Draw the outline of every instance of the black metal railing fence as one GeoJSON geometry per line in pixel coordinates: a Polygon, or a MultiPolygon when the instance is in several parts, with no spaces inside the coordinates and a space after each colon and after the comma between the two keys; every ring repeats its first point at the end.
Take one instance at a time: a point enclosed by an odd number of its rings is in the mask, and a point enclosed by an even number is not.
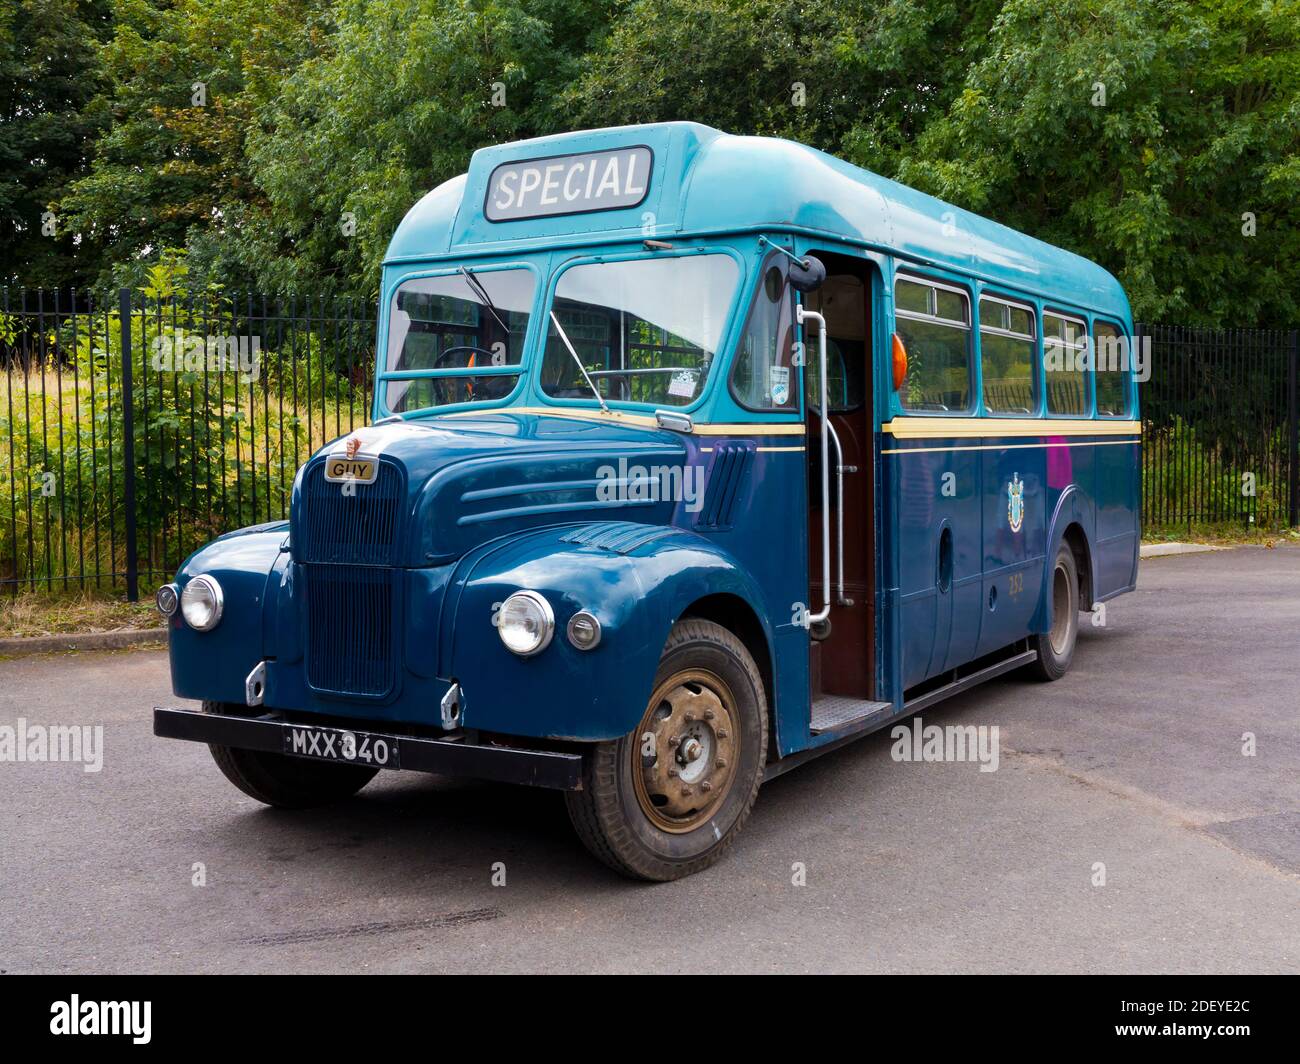
{"type": "Polygon", "coordinates": [[[1296,330],[1212,330],[1154,324],[1137,329],[1150,342],[1151,376],[1139,386],[1143,429],[1143,526],[1147,529],[1226,525],[1271,528],[1297,525],[1300,496],[1297,486],[1297,342],[1296,330]]]}
{"type": "Polygon", "coordinates": [[[0,464],[0,590],[124,587],[133,599],[141,581],[166,580],[193,549],[224,531],[286,516],[294,474],[313,449],[367,421],[373,383],[374,309],[345,300],[222,294],[150,297],[123,290],[106,297],[93,292],[0,291],[0,464]]]}

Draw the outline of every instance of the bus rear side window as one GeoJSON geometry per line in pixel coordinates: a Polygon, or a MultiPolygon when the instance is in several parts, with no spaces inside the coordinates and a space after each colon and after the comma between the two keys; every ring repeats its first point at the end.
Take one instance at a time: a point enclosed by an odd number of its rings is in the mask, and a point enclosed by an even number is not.
{"type": "Polygon", "coordinates": [[[1098,417],[1128,417],[1127,354],[1127,343],[1116,326],[1098,321],[1094,326],[1095,344],[1094,356],[1096,404],[1098,417]]]}
{"type": "Polygon", "coordinates": [[[1080,320],[1052,314],[1043,314],[1044,356],[1044,377],[1049,415],[1068,416],[1080,416],[1087,413],[1087,386],[1086,359],[1087,337],[1086,325],[1080,320]]]}
{"type": "Polygon", "coordinates": [[[1031,415],[1037,411],[1038,405],[1033,368],[1035,349],[1034,316],[1033,308],[985,297],[980,302],[980,339],[984,405],[988,414],[1031,415]]]}
{"type": "Polygon", "coordinates": [[[899,391],[900,403],[905,410],[917,412],[964,412],[970,405],[970,308],[966,294],[959,290],[910,278],[899,278],[896,283],[896,329],[906,348],[908,365],[906,377],[899,391]]]}

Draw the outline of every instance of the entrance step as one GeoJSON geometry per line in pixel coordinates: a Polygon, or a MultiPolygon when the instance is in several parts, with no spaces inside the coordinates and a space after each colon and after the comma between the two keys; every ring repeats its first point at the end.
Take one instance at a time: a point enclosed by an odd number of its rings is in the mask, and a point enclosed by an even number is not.
{"type": "Polygon", "coordinates": [[[812,705],[810,728],[814,735],[868,726],[874,719],[888,717],[894,710],[892,703],[858,699],[848,696],[822,695],[812,705]]]}

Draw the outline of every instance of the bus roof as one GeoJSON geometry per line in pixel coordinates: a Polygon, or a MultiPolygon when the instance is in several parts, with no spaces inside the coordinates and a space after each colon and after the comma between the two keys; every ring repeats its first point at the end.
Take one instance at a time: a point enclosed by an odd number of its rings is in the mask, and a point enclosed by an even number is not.
{"type": "Polygon", "coordinates": [[[697,123],[671,122],[573,132],[483,148],[474,153],[468,171],[431,191],[408,212],[389,243],[386,265],[455,256],[494,255],[651,237],[664,240],[742,232],[795,232],[876,248],[921,266],[953,269],[993,284],[1129,319],[1129,304],[1119,283],[1108,271],[1086,259],[804,145],[775,138],[730,135],[697,123]],[[627,207],[492,221],[485,214],[491,176],[504,163],[546,162],[557,157],[637,147],[649,148],[652,158],[651,181],[643,199],[627,207]]]}

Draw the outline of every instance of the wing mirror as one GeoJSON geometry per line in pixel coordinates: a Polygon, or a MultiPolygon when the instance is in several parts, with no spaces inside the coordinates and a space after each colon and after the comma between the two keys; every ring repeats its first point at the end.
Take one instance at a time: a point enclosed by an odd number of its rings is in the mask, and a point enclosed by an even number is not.
{"type": "Polygon", "coordinates": [[[802,293],[810,293],[820,288],[826,277],[826,267],[820,260],[810,254],[800,259],[794,259],[788,269],[788,279],[792,288],[802,293]]]}

